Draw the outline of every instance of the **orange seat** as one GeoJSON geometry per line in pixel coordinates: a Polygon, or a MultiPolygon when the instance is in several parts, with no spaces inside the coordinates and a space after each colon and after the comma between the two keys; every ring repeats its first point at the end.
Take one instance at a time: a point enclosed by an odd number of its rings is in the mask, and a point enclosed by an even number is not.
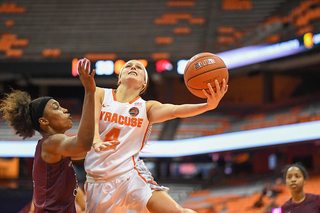
{"type": "Polygon", "coordinates": [[[22,56],[23,52],[23,50],[21,49],[10,49],[6,51],[6,57],[11,58],[18,58],[22,56]]]}
{"type": "Polygon", "coordinates": [[[170,53],[166,52],[155,52],[151,54],[151,56],[152,60],[157,61],[157,60],[166,59],[168,60],[170,57],[170,53]]]}
{"type": "Polygon", "coordinates": [[[169,7],[194,7],[196,3],[196,1],[194,0],[181,0],[175,1],[177,0],[170,0],[172,1],[167,1],[166,6],[169,7]]]}

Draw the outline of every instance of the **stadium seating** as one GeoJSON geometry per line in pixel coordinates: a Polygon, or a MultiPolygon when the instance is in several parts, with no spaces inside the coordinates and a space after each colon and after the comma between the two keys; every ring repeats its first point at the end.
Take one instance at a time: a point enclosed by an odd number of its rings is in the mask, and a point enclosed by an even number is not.
{"type": "Polygon", "coordinates": [[[157,2],[157,1],[113,3],[113,1],[102,2],[72,1],[56,1],[44,0],[36,4],[29,0],[19,0],[0,4],[0,22],[6,24],[0,25],[0,35],[3,39],[4,33],[16,35],[20,38],[28,39],[28,45],[24,46],[22,54],[0,54],[0,58],[11,57],[27,58],[34,57],[56,57],[69,59],[71,55],[75,57],[82,57],[86,54],[110,53],[115,54],[120,58],[136,58],[132,50],[139,50],[140,57],[152,60],[151,56],[156,50],[159,44],[164,45],[159,52],[167,52],[172,60],[190,57],[190,53],[200,52],[204,41],[206,42],[210,52],[219,52],[233,48],[254,44],[265,41],[274,42],[290,38],[293,33],[300,35],[308,30],[318,31],[320,29],[318,1],[295,0],[287,4],[285,0],[259,1],[245,0],[224,0],[220,3],[215,1],[172,0],[157,2]],[[134,11],[140,11],[143,15],[128,19],[128,15],[132,15],[134,11]],[[169,42],[159,41],[159,37],[172,37],[169,42]],[[43,53],[44,50],[60,50],[60,53],[43,53]],[[233,31],[220,31],[227,28],[233,31]],[[214,10],[214,14],[207,11],[214,10]],[[214,15],[220,18],[215,20],[214,15]]]}

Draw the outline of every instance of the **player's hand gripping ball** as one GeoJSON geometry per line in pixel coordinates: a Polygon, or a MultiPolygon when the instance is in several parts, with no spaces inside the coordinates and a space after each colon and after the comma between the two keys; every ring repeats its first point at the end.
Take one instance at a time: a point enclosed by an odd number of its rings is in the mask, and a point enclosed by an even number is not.
{"type": "Polygon", "coordinates": [[[210,83],[215,91],[216,91],[214,80],[217,79],[221,88],[223,78],[225,78],[227,84],[229,79],[229,75],[228,70],[223,60],[215,54],[207,52],[203,52],[195,55],[189,60],[185,68],[184,73],[184,80],[187,87],[190,92],[196,96],[202,98],[206,98],[202,90],[205,89],[209,94],[210,92],[206,83],[210,83]]]}

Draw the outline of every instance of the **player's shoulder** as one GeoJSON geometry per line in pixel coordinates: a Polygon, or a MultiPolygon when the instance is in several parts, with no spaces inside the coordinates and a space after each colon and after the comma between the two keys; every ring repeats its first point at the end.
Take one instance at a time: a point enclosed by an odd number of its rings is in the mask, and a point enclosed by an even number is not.
{"type": "Polygon", "coordinates": [[[96,92],[103,92],[109,88],[97,87],[96,88],[96,92]]]}
{"type": "Polygon", "coordinates": [[[44,146],[50,147],[54,147],[58,144],[60,143],[67,138],[68,138],[68,136],[64,134],[60,134],[60,133],[58,134],[54,134],[50,136],[46,139],[44,140],[43,145],[44,146]]]}
{"type": "Polygon", "coordinates": [[[59,154],[59,150],[61,145],[63,141],[68,138],[68,136],[64,134],[60,134],[54,134],[45,139],[42,144],[41,151],[42,152],[47,153],[43,155],[45,155],[45,157],[43,160],[50,163],[55,163],[61,160],[61,155],[59,154]]]}
{"type": "Polygon", "coordinates": [[[100,97],[104,97],[106,91],[109,92],[107,91],[112,91],[112,89],[100,87],[96,87],[96,96],[102,98],[100,97]]]}
{"type": "Polygon", "coordinates": [[[319,194],[307,193],[305,193],[306,197],[311,197],[315,198],[320,196],[319,194]]]}
{"type": "Polygon", "coordinates": [[[320,194],[306,193],[306,197],[309,199],[316,200],[319,202],[320,202],[320,194]]]}
{"type": "Polygon", "coordinates": [[[147,101],[146,102],[146,108],[149,108],[155,105],[157,105],[162,104],[158,101],[153,100],[149,100],[147,101]]]}

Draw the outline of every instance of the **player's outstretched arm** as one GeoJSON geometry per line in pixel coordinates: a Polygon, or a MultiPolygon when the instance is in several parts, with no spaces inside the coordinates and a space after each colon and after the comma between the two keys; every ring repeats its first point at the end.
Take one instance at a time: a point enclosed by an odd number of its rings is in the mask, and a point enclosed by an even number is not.
{"type": "Polygon", "coordinates": [[[203,91],[207,98],[207,102],[199,104],[187,104],[179,105],[167,104],[163,104],[157,101],[147,101],[147,110],[148,118],[150,123],[157,123],[176,118],[182,118],[195,116],[216,108],[228,89],[224,78],[221,88],[220,87],[218,81],[215,81],[216,86],[217,90],[215,92],[209,82],[208,86],[210,94],[203,90],[203,91]]]}
{"type": "Polygon", "coordinates": [[[78,65],[78,69],[79,77],[83,86],[85,90],[82,113],[79,128],[76,136],[70,137],[64,134],[55,134],[43,143],[42,150],[47,154],[53,155],[52,156],[50,161],[54,162],[63,156],[77,156],[85,153],[90,150],[93,141],[94,133],[94,114],[95,106],[94,99],[96,87],[94,79],[95,70],[94,69],[90,75],[90,60],[84,59],[79,61],[78,65]]]}
{"type": "Polygon", "coordinates": [[[84,99],[83,104],[83,108],[79,127],[77,135],[77,142],[78,144],[83,146],[90,150],[90,149],[92,145],[94,134],[94,123],[95,109],[95,105],[94,96],[95,98],[96,85],[94,80],[95,70],[92,71],[91,76],[90,74],[90,61],[86,59],[82,60],[84,61],[80,60],[78,68],[79,77],[84,87],[85,91],[84,99]]]}

